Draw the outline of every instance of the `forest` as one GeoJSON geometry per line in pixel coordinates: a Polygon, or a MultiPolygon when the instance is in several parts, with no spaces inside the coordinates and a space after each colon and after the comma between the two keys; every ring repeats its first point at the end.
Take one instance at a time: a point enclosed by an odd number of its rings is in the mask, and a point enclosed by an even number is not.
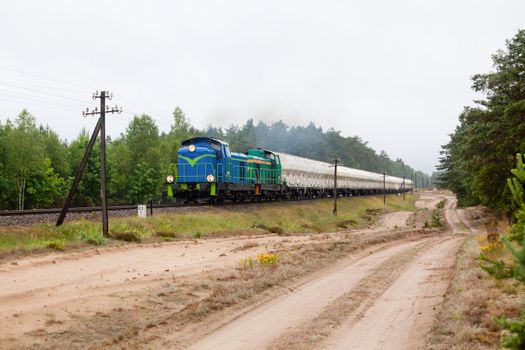
{"type": "Polygon", "coordinates": [[[472,89],[484,97],[474,101],[476,105],[465,107],[459,118],[459,124],[451,135],[450,141],[443,146],[439,166],[440,174],[439,181],[440,185],[453,191],[456,195],[460,206],[484,205],[508,213],[514,209],[511,191],[507,185],[507,178],[511,177],[511,170],[516,166],[516,153],[525,153],[525,30],[520,30],[513,38],[506,41],[506,50],[500,50],[493,55],[493,71],[482,74],[475,74],[472,78],[472,89]]]}
{"type": "MultiPolygon", "coordinates": [[[[393,160],[382,150],[379,154],[358,137],[347,137],[332,128],[326,131],[312,123],[305,127],[286,125],[282,120],[271,124],[249,120],[243,126],[231,125],[225,129],[210,126],[200,130],[191,125],[183,110],[177,106],[174,111],[170,132],[160,132],[155,120],[146,114],[134,116],[123,133],[115,139],[107,138],[107,185],[110,204],[134,204],[160,200],[163,181],[177,160],[177,151],[182,141],[192,136],[209,136],[228,141],[233,151],[241,152],[253,147],[261,147],[328,162],[337,156],[345,166],[402,177],[411,178],[415,172],[420,187],[429,183],[429,177],[421,172],[417,172],[400,159],[393,160]]],[[[69,142],[60,138],[58,134],[47,126],[39,125],[36,118],[27,110],[23,110],[17,117],[0,124],[0,209],[24,209],[58,207],[63,203],[90,137],[88,130],[82,130],[76,138],[69,142]]],[[[99,160],[98,143],[88,162],[74,201],[73,206],[92,206],[100,203],[99,160]]]]}
{"type": "MultiPolygon", "coordinates": [[[[460,206],[484,205],[497,212],[506,214],[513,224],[508,232],[499,239],[488,237],[489,242],[499,253],[495,255],[483,250],[479,254],[480,267],[498,280],[509,279],[521,284],[525,283],[525,168],[523,155],[525,151],[525,30],[520,30],[514,37],[506,41],[506,49],[497,51],[492,57],[493,70],[487,73],[473,75],[472,80],[472,89],[484,97],[476,100],[474,106],[465,107],[459,118],[459,124],[452,134],[450,140],[442,149],[439,168],[441,172],[438,181],[439,185],[455,192],[460,206]]],[[[507,348],[518,349],[525,349],[525,309],[521,309],[521,318],[508,318],[503,315],[496,315],[491,319],[509,333],[502,337],[501,345],[507,348]]]]}

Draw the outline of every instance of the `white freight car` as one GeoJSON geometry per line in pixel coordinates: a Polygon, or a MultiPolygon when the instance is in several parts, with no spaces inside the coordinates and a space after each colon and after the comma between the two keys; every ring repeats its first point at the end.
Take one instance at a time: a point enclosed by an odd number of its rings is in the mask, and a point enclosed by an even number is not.
{"type": "MultiPolygon", "coordinates": [[[[288,187],[293,188],[301,189],[308,192],[321,192],[330,191],[334,185],[334,170],[329,163],[313,160],[284,153],[275,153],[279,156],[281,163],[282,179],[288,187]]],[[[338,166],[338,190],[344,195],[357,195],[364,194],[381,193],[384,187],[388,193],[411,190],[413,185],[411,180],[386,175],[385,182],[382,174],[365,171],[342,166],[338,166]]]]}

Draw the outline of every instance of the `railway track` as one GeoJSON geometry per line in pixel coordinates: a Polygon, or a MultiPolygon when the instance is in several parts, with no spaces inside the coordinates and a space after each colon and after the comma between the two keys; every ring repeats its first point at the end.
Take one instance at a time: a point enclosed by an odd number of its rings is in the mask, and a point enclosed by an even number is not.
{"type": "MultiPolygon", "coordinates": [[[[8,210],[0,211],[0,226],[13,226],[15,225],[26,226],[39,223],[55,223],[62,209],[60,208],[51,208],[49,209],[19,210],[8,210]]],[[[210,205],[206,203],[181,204],[151,204],[147,206],[148,215],[177,211],[195,210],[195,207],[204,207],[210,205]]],[[[70,208],[66,217],[66,221],[85,219],[100,219],[101,206],[94,207],[78,207],[70,208]]],[[[115,206],[108,206],[109,216],[114,217],[132,216],[137,215],[137,205],[117,205],[115,206]]]]}
{"type": "MultiPolygon", "coordinates": [[[[15,210],[6,210],[0,211],[0,226],[26,226],[41,223],[51,223],[55,222],[62,209],[60,208],[51,208],[49,209],[15,210]]],[[[261,203],[272,203],[277,201],[225,201],[227,202],[210,204],[207,202],[202,202],[187,204],[180,203],[168,204],[151,204],[147,205],[148,216],[163,213],[192,211],[198,208],[204,208],[212,206],[217,207],[241,206],[256,205],[261,203]]],[[[66,219],[70,221],[83,219],[100,219],[101,206],[94,207],[74,207],[69,209],[66,219]]],[[[115,206],[108,206],[109,215],[112,217],[137,216],[137,205],[117,205],[115,206]]],[[[279,201],[291,203],[317,200],[310,198],[304,199],[282,199],[279,201]]],[[[379,196],[383,196],[375,194],[376,195],[363,195],[359,197],[379,196]]],[[[352,198],[350,197],[339,197],[342,198],[352,198]]],[[[395,194],[386,194],[389,195],[397,195],[395,194]]]]}

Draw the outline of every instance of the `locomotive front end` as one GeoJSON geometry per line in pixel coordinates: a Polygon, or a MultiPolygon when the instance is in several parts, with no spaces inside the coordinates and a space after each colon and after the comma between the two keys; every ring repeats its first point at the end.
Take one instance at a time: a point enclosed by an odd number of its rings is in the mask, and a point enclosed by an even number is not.
{"type": "Polygon", "coordinates": [[[208,138],[193,138],[183,142],[181,147],[178,151],[178,160],[175,175],[169,174],[166,180],[168,184],[167,193],[168,200],[175,198],[187,202],[214,195],[216,191],[217,178],[218,160],[221,156],[221,145],[218,141],[208,138]]]}

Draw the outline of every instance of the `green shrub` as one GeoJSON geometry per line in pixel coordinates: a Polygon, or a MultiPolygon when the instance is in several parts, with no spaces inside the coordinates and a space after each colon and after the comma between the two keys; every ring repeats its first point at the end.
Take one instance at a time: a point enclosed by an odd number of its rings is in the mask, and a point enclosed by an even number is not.
{"type": "Polygon", "coordinates": [[[45,243],[45,246],[48,248],[60,251],[64,251],[65,249],[65,247],[62,241],[56,240],[52,240],[54,241],[49,241],[45,243]]]}
{"type": "MultiPolygon", "coordinates": [[[[480,254],[480,259],[485,263],[480,263],[480,267],[496,278],[513,278],[525,284],[525,196],[523,186],[525,182],[525,166],[523,162],[523,158],[521,154],[516,154],[517,164],[516,168],[511,171],[514,176],[512,179],[508,179],[507,183],[514,200],[519,208],[516,214],[517,222],[513,225],[508,238],[503,237],[501,241],[509,251],[512,257],[512,262],[508,263],[502,260],[496,260],[487,258],[484,254],[480,254]],[[516,241],[518,248],[516,248],[512,241],[516,241]]],[[[493,318],[501,327],[509,331],[510,335],[502,337],[502,346],[513,349],[525,349],[525,310],[522,310],[521,319],[515,320],[509,319],[505,316],[493,318]]]]}
{"type": "Polygon", "coordinates": [[[525,349],[525,310],[522,310],[521,319],[515,320],[510,320],[504,317],[498,318],[494,317],[495,322],[499,324],[501,327],[510,331],[512,335],[504,336],[502,338],[502,346],[513,349],[525,349]]]}
{"type": "Polygon", "coordinates": [[[106,243],[106,239],[105,238],[102,234],[101,232],[81,232],[80,235],[80,239],[92,245],[102,245],[106,243]]]}
{"type": "Polygon", "coordinates": [[[437,227],[435,228],[443,227],[443,222],[442,224],[441,218],[440,211],[437,209],[433,211],[431,219],[431,227],[437,227]]]}
{"type": "Polygon", "coordinates": [[[142,241],[142,238],[135,232],[118,232],[116,233],[111,233],[111,237],[115,239],[124,241],[129,242],[136,242],[138,243],[142,241]]]}

